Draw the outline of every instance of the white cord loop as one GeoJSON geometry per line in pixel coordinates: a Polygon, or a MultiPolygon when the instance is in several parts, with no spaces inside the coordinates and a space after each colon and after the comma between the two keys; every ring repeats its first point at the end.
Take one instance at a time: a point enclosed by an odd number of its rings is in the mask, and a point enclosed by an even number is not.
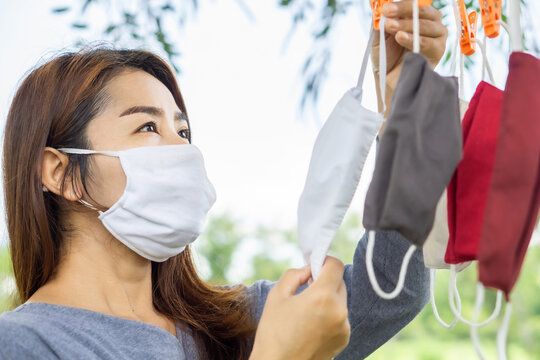
{"type": "Polygon", "coordinates": [[[368,231],[368,240],[366,252],[366,264],[368,276],[373,289],[377,295],[384,299],[390,300],[398,296],[403,289],[408,265],[413,254],[416,249],[416,245],[411,245],[405,255],[401,267],[396,287],[392,292],[387,293],[382,290],[376,278],[376,277],[373,265],[373,256],[375,241],[375,231],[368,231]]]}
{"type": "MultiPolygon", "coordinates": [[[[502,300],[502,291],[498,290],[497,295],[495,308],[493,312],[488,319],[480,323],[472,322],[462,317],[456,308],[456,306],[453,300],[454,296],[454,286],[458,286],[453,284],[457,282],[456,274],[457,276],[456,266],[452,264],[450,267],[449,297],[450,307],[454,313],[457,318],[464,323],[470,326],[478,327],[482,327],[490,323],[497,318],[500,312],[502,300]]],[[[479,285],[483,287],[480,283],[479,285]]]]}
{"type": "Polygon", "coordinates": [[[413,52],[415,53],[419,53],[420,51],[420,45],[419,24],[419,9],[418,0],[414,0],[413,3],[413,52]]]}
{"type": "MultiPolygon", "coordinates": [[[[485,289],[481,284],[477,284],[477,290],[475,303],[473,317],[473,322],[477,322],[485,299],[485,289]]],[[[481,346],[478,331],[478,327],[470,326],[470,334],[472,343],[477,355],[480,360],[484,360],[485,358],[481,346]]]]}
{"type": "Polygon", "coordinates": [[[512,311],[512,305],[509,301],[506,306],[504,317],[502,322],[497,333],[497,351],[499,360],[507,360],[506,347],[507,338],[512,311]]]}
{"type": "MultiPolygon", "coordinates": [[[[457,323],[458,320],[456,316],[449,325],[442,320],[438,312],[435,300],[435,287],[436,269],[430,269],[430,290],[431,304],[433,312],[438,322],[444,327],[450,329],[454,327],[457,323]]],[[[458,303],[457,307],[459,312],[461,312],[461,300],[457,288],[455,288],[455,297],[458,303]]]]}

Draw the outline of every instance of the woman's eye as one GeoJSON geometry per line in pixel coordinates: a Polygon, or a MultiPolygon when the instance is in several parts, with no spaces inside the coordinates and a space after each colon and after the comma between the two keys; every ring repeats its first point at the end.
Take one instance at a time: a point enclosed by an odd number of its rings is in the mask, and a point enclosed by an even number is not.
{"type": "Polygon", "coordinates": [[[179,131],[178,134],[179,135],[184,138],[189,140],[190,138],[190,130],[188,129],[183,129],[179,131]]]}
{"type": "Polygon", "coordinates": [[[156,124],[152,122],[151,122],[142,126],[138,131],[147,132],[157,132],[156,124]]]}

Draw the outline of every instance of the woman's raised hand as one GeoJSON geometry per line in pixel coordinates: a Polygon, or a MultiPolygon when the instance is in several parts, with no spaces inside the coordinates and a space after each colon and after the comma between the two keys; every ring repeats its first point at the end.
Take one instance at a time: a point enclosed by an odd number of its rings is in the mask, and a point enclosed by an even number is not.
{"type": "Polygon", "coordinates": [[[256,334],[254,345],[250,360],[263,360],[267,359],[278,360],[284,359],[311,360],[328,360],[340,353],[348,344],[350,332],[347,307],[347,292],[343,277],[344,266],[342,262],[335,258],[327,256],[319,277],[300,294],[295,295],[299,287],[307,282],[311,274],[309,266],[299,269],[288,269],[269,293],[256,334]]]}
{"type": "MultiPolygon", "coordinates": [[[[413,0],[402,0],[404,1],[386,3],[382,8],[383,14],[387,19],[385,22],[385,32],[387,60],[387,73],[391,72],[395,69],[400,68],[403,58],[407,51],[412,51],[413,47],[413,20],[412,18],[413,0]]],[[[445,51],[448,32],[447,28],[442,24],[442,13],[430,5],[419,8],[419,24],[420,46],[420,53],[424,54],[433,68],[438,64],[445,51]]],[[[379,36],[375,36],[372,51],[372,59],[377,74],[378,72],[379,36]]]]}

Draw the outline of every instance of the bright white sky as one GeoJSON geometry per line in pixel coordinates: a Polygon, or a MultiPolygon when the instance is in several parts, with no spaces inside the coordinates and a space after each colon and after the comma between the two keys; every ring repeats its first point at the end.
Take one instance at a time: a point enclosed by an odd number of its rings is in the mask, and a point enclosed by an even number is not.
{"type": "MultiPolygon", "coordinates": [[[[217,201],[210,214],[228,211],[248,225],[262,224],[282,228],[295,227],[297,202],[303,187],[313,144],[318,130],[317,120],[309,110],[303,118],[297,110],[303,86],[299,72],[311,44],[310,28],[300,27],[284,52],[281,48],[291,22],[291,13],[277,7],[277,0],[247,2],[257,19],[253,22],[249,20],[234,0],[204,1],[196,20],[191,21],[179,36],[182,55],[180,62],[183,71],[178,80],[191,118],[194,141],[203,151],[209,176],[217,190],[217,201]]],[[[70,16],[53,15],[50,10],[71,1],[3,1],[0,7],[0,32],[2,47],[0,58],[0,126],[2,130],[14,91],[26,72],[42,59],[51,57],[59,50],[73,44],[79,33],[70,29],[70,16]]],[[[361,17],[359,12],[350,12],[341,22],[333,42],[333,58],[327,81],[321,91],[316,111],[321,119],[325,119],[344,92],[354,85],[357,78],[370,19],[361,17]]],[[[372,77],[367,76],[364,101],[367,108],[376,109],[375,92],[372,77]]],[[[500,55],[493,63],[498,86],[502,88],[506,74],[505,59],[500,55]]],[[[370,175],[361,181],[360,190],[352,204],[352,211],[361,212],[365,192],[370,175]]],[[[476,80],[472,78],[465,94],[470,97],[476,80]]],[[[530,1],[536,9],[540,10],[537,1],[530,1]]]]}

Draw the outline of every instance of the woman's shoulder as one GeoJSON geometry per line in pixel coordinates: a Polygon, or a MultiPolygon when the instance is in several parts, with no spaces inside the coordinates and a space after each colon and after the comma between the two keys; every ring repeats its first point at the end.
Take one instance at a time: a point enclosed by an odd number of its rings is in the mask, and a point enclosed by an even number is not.
{"type": "Polygon", "coordinates": [[[181,358],[182,350],[179,339],[162,329],[139,321],[125,319],[79,308],[45,303],[29,303],[0,315],[0,360],[9,359],[76,359],[80,358],[121,359],[181,358]]]}
{"type": "Polygon", "coordinates": [[[0,360],[26,358],[30,359],[37,358],[42,358],[47,359],[50,351],[37,330],[43,325],[39,318],[24,310],[26,306],[22,305],[15,309],[0,314],[0,360]]]}
{"type": "Polygon", "coordinates": [[[16,336],[19,332],[26,332],[30,331],[37,326],[41,324],[39,317],[32,313],[27,311],[26,307],[27,306],[23,304],[13,310],[4,312],[0,314],[0,340],[6,337],[12,337],[16,336]]]}

